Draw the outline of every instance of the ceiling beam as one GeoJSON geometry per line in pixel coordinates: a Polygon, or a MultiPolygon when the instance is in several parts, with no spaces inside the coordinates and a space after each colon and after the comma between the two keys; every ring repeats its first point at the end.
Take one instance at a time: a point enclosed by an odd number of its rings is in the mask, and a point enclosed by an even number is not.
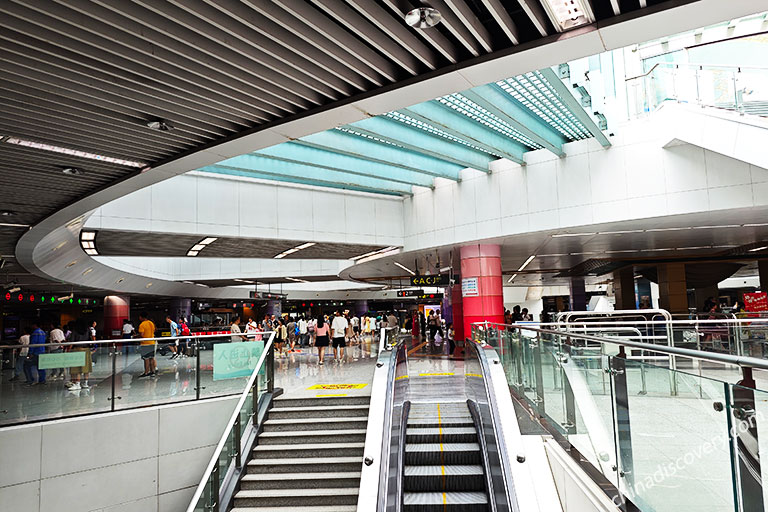
{"type": "Polygon", "coordinates": [[[489,152],[498,154],[503,157],[520,164],[524,164],[523,153],[529,149],[516,141],[497,132],[446,106],[434,100],[426,102],[402,109],[398,112],[440,129],[456,137],[464,140],[489,152]]]}
{"type": "MultiPolygon", "coordinates": [[[[442,0],[420,0],[423,6],[435,8],[440,11],[442,18],[441,24],[475,57],[479,56],[482,52],[482,47],[472,33],[462,22],[450,7],[442,0]]],[[[428,30],[437,30],[433,28],[428,30]]]]}
{"type": "Polygon", "coordinates": [[[513,45],[516,45],[520,43],[519,31],[515,23],[504,6],[501,0],[481,0],[513,45]]]}
{"type": "Polygon", "coordinates": [[[310,166],[300,169],[292,169],[287,166],[263,168],[242,168],[217,164],[197,169],[198,171],[209,172],[262,179],[323,187],[343,189],[395,195],[408,195],[412,193],[409,187],[380,180],[371,179],[368,181],[342,173],[329,174],[322,176],[317,176],[316,169],[313,170],[310,166]]]}
{"type": "Polygon", "coordinates": [[[436,159],[485,172],[489,172],[488,164],[497,158],[483,152],[415,127],[411,126],[388,117],[379,116],[352,123],[341,128],[350,129],[401,147],[414,152],[423,154],[436,159]]]}
{"type": "Polygon", "coordinates": [[[374,160],[367,160],[337,152],[328,151],[294,142],[285,142],[253,153],[261,156],[311,164],[320,167],[366,176],[392,180],[396,182],[427,187],[433,187],[433,177],[429,175],[413,170],[382,163],[374,160]]]}
{"type": "Polygon", "coordinates": [[[547,26],[547,16],[538,0],[517,0],[523,10],[541,36],[545,38],[548,34],[547,26]]]}
{"type": "Polygon", "coordinates": [[[605,148],[610,147],[611,143],[592,118],[585,110],[577,99],[573,95],[566,84],[562,81],[553,69],[547,67],[539,71],[542,75],[552,87],[565,105],[582,124],[598,141],[605,148]]]}
{"type": "Polygon", "coordinates": [[[437,177],[458,181],[460,172],[465,166],[455,164],[431,157],[424,154],[407,150],[339,130],[329,130],[297,139],[295,142],[345,154],[364,159],[371,159],[379,162],[413,169],[437,177]]]}
{"type": "Polygon", "coordinates": [[[461,94],[497,117],[528,138],[559,156],[565,156],[562,146],[565,140],[557,131],[516,100],[509,94],[495,84],[488,84],[465,91],[461,94]]]}
{"type": "Polygon", "coordinates": [[[488,53],[493,51],[491,35],[487,28],[483,25],[469,6],[464,0],[444,0],[461,22],[469,31],[488,53]]]}

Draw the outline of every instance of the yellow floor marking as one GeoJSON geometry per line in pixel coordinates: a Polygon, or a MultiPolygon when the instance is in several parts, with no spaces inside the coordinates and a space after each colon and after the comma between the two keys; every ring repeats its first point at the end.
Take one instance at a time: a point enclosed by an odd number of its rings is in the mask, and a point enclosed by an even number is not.
{"type": "Polygon", "coordinates": [[[482,375],[473,373],[465,373],[465,376],[469,377],[473,377],[482,378],[482,375]]]}
{"type": "Polygon", "coordinates": [[[367,383],[358,383],[356,384],[318,384],[311,386],[306,389],[310,390],[340,390],[361,389],[367,386],[367,383]]]}
{"type": "Polygon", "coordinates": [[[437,407],[438,426],[439,432],[439,438],[441,457],[441,462],[442,484],[443,490],[442,495],[444,510],[446,510],[447,504],[447,499],[445,490],[446,488],[445,467],[444,460],[444,454],[442,434],[442,429],[441,416],[440,405],[438,402],[437,407]]]}
{"type": "Polygon", "coordinates": [[[347,392],[342,394],[319,394],[315,396],[317,397],[341,397],[348,396],[347,392]]]}
{"type": "Polygon", "coordinates": [[[456,375],[452,372],[436,372],[432,373],[420,373],[419,376],[451,376],[456,375]]]}
{"type": "Polygon", "coordinates": [[[411,355],[423,347],[428,343],[424,342],[416,346],[408,351],[407,355],[411,355]]]}
{"type": "Polygon", "coordinates": [[[410,376],[406,375],[402,375],[397,377],[396,376],[395,380],[399,380],[408,378],[410,376]]]}

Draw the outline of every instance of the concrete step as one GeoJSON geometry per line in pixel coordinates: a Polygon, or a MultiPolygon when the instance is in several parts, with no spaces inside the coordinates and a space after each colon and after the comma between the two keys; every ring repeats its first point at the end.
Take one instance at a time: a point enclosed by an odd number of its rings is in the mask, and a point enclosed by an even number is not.
{"type": "Polygon", "coordinates": [[[406,437],[407,443],[456,443],[477,442],[477,434],[474,426],[470,427],[441,427],[408,427],[406,431],[406,437]]]}
{"type": "Polygon", "coordinates": [[[341,441],[355,443],[365,443],[366,429],[356,429],[354,430],[328,430],[272,432],[263,432],[258,436],[258,445],[312,444],[329,443],[337,443],[341,441]]]}
{"type": "Polygon", "coordinates": [[[470,491],[485,492],[485,480],[483,467],[479,465],[436,465],[432,466],[404,466],[404,491],[422,492],[437,491],[470,491]]]}
{"type": "Polygon", "coordinates": [[[325,397],[317,398],[313,397],[295,398],[281,396],[274,400],[274,407],[282,408],[287,407],[327,406],[356,405],[368,405],[370,402],[370,396],[358,395],[360,396],[334,397],[325,397]]]}
{"type": "Polygon", "coordinates": [[[276,473],[280,474],[291,473],[315,473],[326,472],[330,467],[337,471],[343,472],[354,471],[360,471],[363,462],[361,456],[354,456],[350,457],[317,457],[287,458],[254,458],[248,462],[247,469],[247,474],[269,474],[276,473]]]}
{"type": "Polygon", "coordinates": [[[475,465],[483,463],[480,451],[480,447],[478,443],[420,443],[418,444],[406,444],[405,449],[405,465],[412,465],[475,465]]]}
{"type": "Polygon", "coordinates": [[[254,448],[253,453],[254,458],[282,458],[327,457],[331,456],[336,457],[362,457],[364,448],[364,443],[324,443],[302,444],[262,445],[258,445],[254,448]]]}
{"type": "Polygon", "coordinates": [[[269,419],[297,419],[306,420],[310,418],[351,417],[367,417],[369,405],[346,405],[344,406],[316,406],[274,407],[270,409],[268,415],[269,419]]]}
{"type": "Polygon", "coordinates": [[[323,430],[336,430],[365,429],[367,425],[367,417],[334,417],[330,418],[315,418],[305,421],[294,419],[270,419],[264,422],[264,432],[275,432],[302,431],[311,430],[317,428],[323,430]]]}
{"type": "Polygon", "coordinates": [[[361,471],[356,472],[295,473],[285,474],[245,474],[241,480],[241,490],[288,489],[337,488],[347,488],[360,487],[361,471]]]}
{"type": "Polygon", "coordinates": [[[404,510],[408,512],[444,512],[448,511],[465,512],[487,512],[489,505],[487,497],[485,493],[473,492],[431,492],[421,493],[405,492],[403,498],[404,506],[404,510]]]}
{"type": "Polygon", "coordinates": [[[294,510],[307,506],[325,506],[356,505],[358,498],[359,487],[355,486],[351,488],[299,489],[244,490],[239,491],[235,496],[234,503],[235,508],[242,507],[295,507],[294,510]]]}

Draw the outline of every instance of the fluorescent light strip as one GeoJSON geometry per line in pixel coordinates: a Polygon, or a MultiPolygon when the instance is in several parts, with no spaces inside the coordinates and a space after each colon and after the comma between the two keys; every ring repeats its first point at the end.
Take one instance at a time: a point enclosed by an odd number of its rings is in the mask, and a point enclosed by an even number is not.
{"type": "Polygon", "coordinates": [[[92,241],[95,239],[96,233],[94,232],[90,232],[82,231],[80,235],[80,239],[83,240],[88,241],[92,241]]]}
{"type": "Polygon", "coordinates": [[[188,251],[187,256],[192,256],[192,257],[196,256],[211,243],[217,240],[217,237],[207,237],[202,240],[196,244],[188,251]]]}
{"type": "Polygon", "coordinates": [[[368,262],[389,256],[392,256],[400,253],[400,248],[396,248],[389,251],[375,253],[369,256],[365,257],[360,257],[356,260],[356,264],[360,264],[368,262]]]}
{"type": "Polygon", "coordinates": [[[234,279],[234,281],[249,284],[255,284],[255,282],[253,281],[241,279],[234,279]]]}
{"type": "Polygon", "coordinates": [[[97,250],[95,249],[87,249],[85,250],[86,254],[91,255],[97,255],[99,254],[97,250]]]}
{"type": "Polygon", "coordinates": [[[191,249],[191,251],[198,251],[198,252],[205,248],[206,246],[202,244],[196,244],[198,245],[194,245],[191,249]]]}
{"type": "Polygon", "coordinates": [[[395,265],[402,269],[406,271],[411,275],[415,275],[417,274],[407,267],[395,261],[394,264],[395,265]]]}
{"type": "Polygon", "coordinates": [[[351,260],[360,262],[358,260],[383,253],[387,253],[396,249],[399,249],[395,246],[391,246],[381,249],[379,249],[351,258],[351,260]]]}
{"type": "Polygon", "coordinates": [[[295,253],[299,251],[316,245],[316,242],[308,242],[287,250],[275,256],[274,259],[281,259],[291,254],[295,253]]]}
{"type": "Polygon", "coordinates": [[[535,257],[535,255],[530,255],[526,261],[518,268],[518,272],[519,272],[525,269],[531,262],[535,257]]]}
{"type": "Polygon", "coordinates": [[[72,156],[111,163],[131,167],[142,168],[147,166],[146,163],[116,158],[98,154],[51,145],[47,144],[30,141],[13,137],[9,137],[5,142],[11,144],[33,148],[72,156]]]}
{"type": "Polygon", "coordinates": [[[761,251],[767,249],[768,249],[768,246],[762,246],[760,247],[754,248],[749,250],[748,252],[756,252],[761,251]]]}
{"type": "Polygon", "coordinates": [[[0,223],[0,227],[20,227],[27,228],[31,226],[29,224],[11,223],[0,223]]]}
{"type": "Polygon", "coordinates": [[[514,274],[509,278],[508,283],[511,283],[517,276],[517,274],[514,274]]]}
{"type": "Polygon", "coordinates": [[[191,256],[193,257],[198,255],[199,251],[195,251],[192,250],[188,251],[187,256],[191,256]]]}
{"type": "Polygon", "coordinates": [[[208,238],[204,238],[201,242],[200,240],[199,245],[207,245],[217,240],[219,238],[215,237],[206,237],[208,238]]]}
{"type": "Polygon", "coordinates": [[[569,237],[589,236],[593,236],[599,234],[596,232],[590,232],[586,233],[572,233],[552,234],[551,236],[552,238],[569,237]]]}
{"type": "Polygon", "coordinates": [[[289,277],[285,277],[285,279],[291,281],[301,283],[308,283],[310,282],[305,280],[289,277]]]}

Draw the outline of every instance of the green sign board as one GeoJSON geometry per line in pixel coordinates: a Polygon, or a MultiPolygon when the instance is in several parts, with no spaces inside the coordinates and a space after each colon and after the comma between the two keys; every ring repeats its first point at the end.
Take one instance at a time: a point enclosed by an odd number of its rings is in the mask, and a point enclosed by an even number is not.
{"type": "Polygon", "coordinates": [[[81,367],[86,365],[86,351],[74,351],[72,352],[50,353],[44,354],[40,354],[39,359],[38,368],[42,370],[43,369],[64,368],[71,367],[81,367]]]}
{"type": "Polygon", "coordinates": [[[220,380],[250,376],[257,364],[264,349],[264,345],[260,342],[251,341],[249,342],[217,343],[214,346],[213,376],[214,380],[220,380]]]}

